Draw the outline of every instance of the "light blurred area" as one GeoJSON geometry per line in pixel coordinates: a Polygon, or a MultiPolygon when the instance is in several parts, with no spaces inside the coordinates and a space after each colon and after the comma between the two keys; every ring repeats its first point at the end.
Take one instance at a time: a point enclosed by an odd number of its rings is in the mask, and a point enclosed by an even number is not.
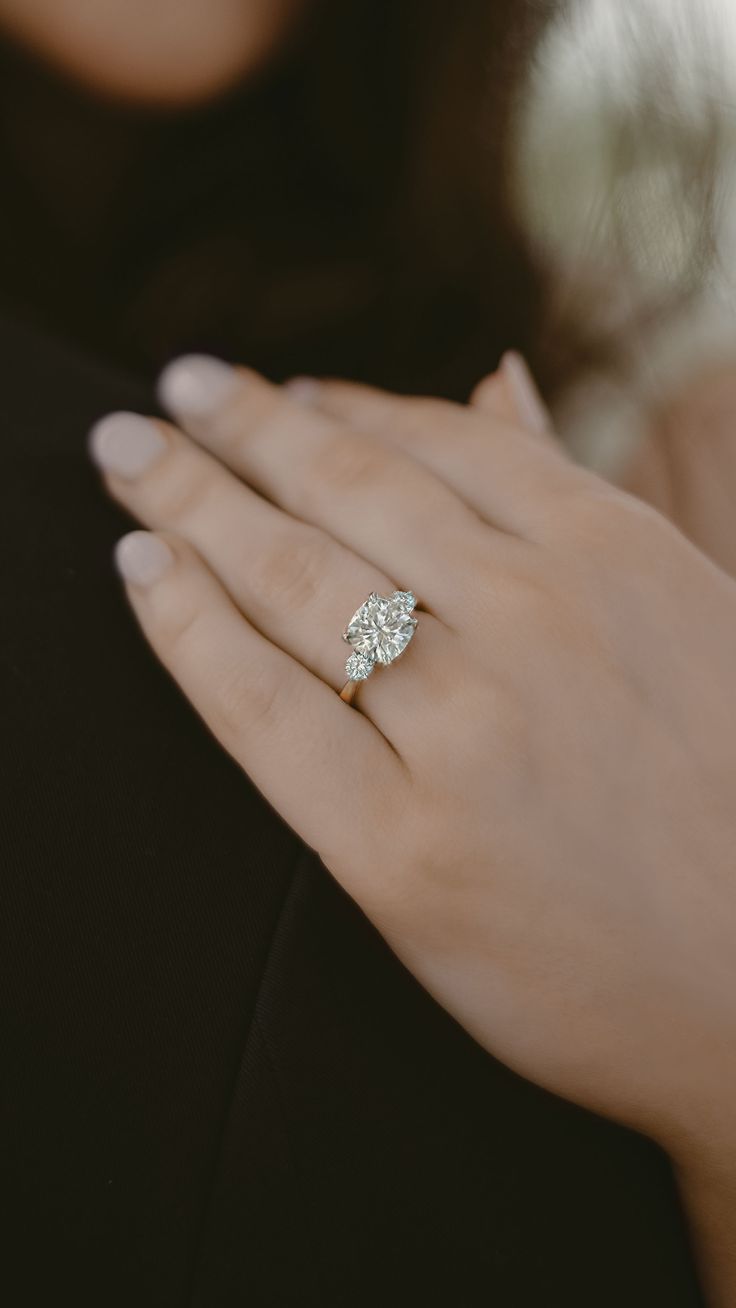
{"type": "Polygon", "coordinates": [[[736,262],[736,5],[733,0],[571,0],[547,28],[519,96],[511,163],[517,208],[544,287],[544,319],[541,331],[548,353],[561,341],[571,357],[550,359],[550,372],[580,378],[562,392],[556,413],[558,425],[581,459],[614,474],[643,436],[651,408],[698,371],[735,358],[734,282],[736,262]]]}

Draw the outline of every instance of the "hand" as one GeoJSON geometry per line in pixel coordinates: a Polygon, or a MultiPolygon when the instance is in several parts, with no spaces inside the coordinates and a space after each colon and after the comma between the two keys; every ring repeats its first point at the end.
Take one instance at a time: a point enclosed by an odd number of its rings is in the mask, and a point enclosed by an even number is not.
{"type": "Polygon", "coordinates": [[[122,414],[103,419],[92,440],[110,492],[157,535],[134,533],[122,541],[117,558],[144,634],[216,736],[361,906],[410,970],[480,1043],[513,1068],[555,1092],[647,1132],[681,1158],[736,1139],[733,1102],[736,1045],[736,586],[659,514],[572,464],[545,433],[534,434],[491,411],[325,383],[298,399],[252,373],[231,371],[209,359],[180,360],[163,376],[163,395],[183,429],[122,414]],[[412,588],[422,607],[417,633],[400,662],[369,677],[352,708],[335,693],[344,680],[341,631],[369,592],[389,593],[412,588]]]}

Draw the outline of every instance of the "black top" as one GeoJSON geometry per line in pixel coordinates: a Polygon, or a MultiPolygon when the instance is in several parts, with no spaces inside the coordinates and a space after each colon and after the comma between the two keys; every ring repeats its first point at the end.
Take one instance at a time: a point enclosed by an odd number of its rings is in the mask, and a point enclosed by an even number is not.
{"type": "Polygon", "coordinates": [[[87,426],[107,408],[151,404],[138,386],[8,325],[0,330],[0,465],[3,635],[0,650],[2,809],[0,836],[2,879],[0,973],[2,1120],[0,1295],[11,1308],[69,1302],[109,1307],[372,1308],[395,1305],[695,1308],[701,1304],[668,1163],[653,1145],[522,1082],[482,1051],[414,982],[353,904],[218,748],[143,644],[112,571],[109,550],[126,522],[103,495],[83,449],[87,426]]]}

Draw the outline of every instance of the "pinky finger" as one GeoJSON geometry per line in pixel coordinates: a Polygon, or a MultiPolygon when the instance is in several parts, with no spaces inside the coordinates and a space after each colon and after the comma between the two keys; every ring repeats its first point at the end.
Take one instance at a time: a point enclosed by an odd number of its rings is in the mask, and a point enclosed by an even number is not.
{"type": "Polygon", "coordinates": [[[342,702],[335,691],[254,629],[236,608],[222,586],[193,549],[178,538],[136,530],[119,541],[115,557],[133,609],[148,642],[217,739],[296,832],[319,853],[330,867],[350,865],[346,845],[363,822],[369,830],[405,771],[394,750],[366,717],[342,702]]]}

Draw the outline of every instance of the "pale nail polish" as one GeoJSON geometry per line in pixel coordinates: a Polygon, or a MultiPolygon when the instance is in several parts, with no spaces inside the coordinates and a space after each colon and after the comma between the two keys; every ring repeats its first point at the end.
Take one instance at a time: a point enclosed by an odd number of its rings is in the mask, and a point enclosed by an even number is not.
{"type": "Polygon", "coordinates": [[[173,554],[164,540],[154,534],[144,531],[133,531],[120,539],[117,543],[114,554],[116,567],[124,580],[137,586],[148,587],[157,582],[173,561],[173,554]]]}
{"type": "Polygon", "coordinates": [[[216,412],[228,399],[238,384],[238,375],[230,365],[214,357],[203,355],[187,355],[173,361],[163,370],[158,383],[158,395],[163,406],[172,413],[183,417],[204,418],[216,412]]]}
{"type": "Polygon", "coordinates": [[[317,404],[321,384],[315,379],[307,376],[297,376],[286,381],[283,387],[294,401],[307,406],[317,404]]]}
{"type": "Polygon", "coordinates": [[[166,447],[166,441],[159,427],[152,421],[138,414],[125,412],[115,412],[100,419],[91,430],[89,440],[90,453],[95,463],[105,471],[132,480],[147,470],[162,454],[166,447]]]}
{"type": "Polygon", "coordinates": [[[515,351],[509,351],[502,358],[500,368],[507,382],[518,413],[524,424],[534,431],[541,433],[551,431],[551,419],[524,357],[515,351]]]}

